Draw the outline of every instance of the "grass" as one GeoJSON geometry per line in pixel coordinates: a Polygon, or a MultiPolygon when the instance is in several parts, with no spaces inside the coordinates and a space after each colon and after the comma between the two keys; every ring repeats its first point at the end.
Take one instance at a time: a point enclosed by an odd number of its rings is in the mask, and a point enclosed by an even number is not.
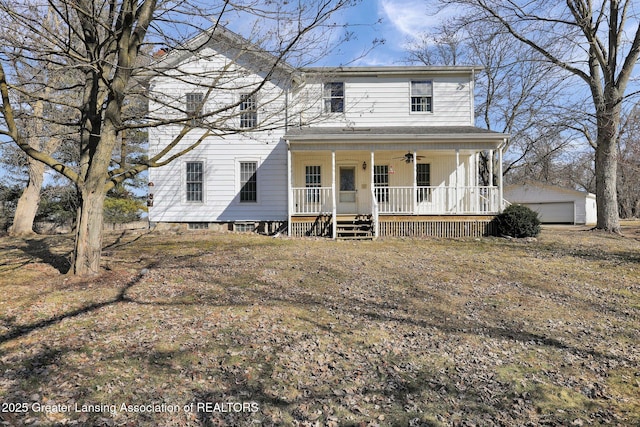
{"type": "Polygon", "coordinates": [[[496,239],[387,239],[370,242],[351,242],[316,239],[288,239],[239,234],[131,232],[106,236],[102,275],[87,280],[62,275],[71,245],[70,236],[35,237],[27,240],[0,238],[0,400],[6,407],[0,418],[6,425],[253,425],[453,425],[464,423],[483,425],[640,425],[640,357],[638,323],[640,315],[640,223],[627,222],[623,237],[572,228],[547,228],[536,241],[496,239]],[[35,405],[117,405],[116,412],[37,411],[35,405]],[[151,411],[121,411],[121,404],[147,406],[151,411]],[[9,404],[26,404],[28,412],[8,411],[9,404]],[[223,410],[225,404],[247,409],[239,412],[223,410]],[[181,408],[171,412],[162,404],[181,408]]]}

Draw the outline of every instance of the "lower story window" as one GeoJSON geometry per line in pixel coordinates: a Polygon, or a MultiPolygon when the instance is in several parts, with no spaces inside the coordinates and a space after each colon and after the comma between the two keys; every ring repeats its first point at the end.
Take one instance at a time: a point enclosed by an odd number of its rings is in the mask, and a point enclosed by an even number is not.
{"type": "Polygon", "coordinates": [[[374,183],[376,198],[379,203],[384,202],[388,202],[389,198],[389,170],[388,165],[374,165],[374,183]]]}
{"type": "Polygon", "coordinates": [[[316,203],[320,201],[321,174],[321,166],[317,165],[318,166],[305,166],[305,185],[307,189],[307,201],[316,203]]]}
{"type": "Polygon", "coordinates": [[[186,162],[186,202],[203,202],[203,187],[204,183],[203,174],[203,162],[186,162]]]}
{"type": "Polygon", "coordinates": [[[430,187],[430,164],[422,164],[418,163],[416,166],[416,183],[418,187],[418,193],[417,197],[419,202],[426,201],[430,200],[431,189],[426,187],[430,187]]]}
{"type": "Polygon", "coordinates": [[[240,182],[241,186],[240,193],[240,202],[257,202],[257,162],[240,162],[240,182]]]}

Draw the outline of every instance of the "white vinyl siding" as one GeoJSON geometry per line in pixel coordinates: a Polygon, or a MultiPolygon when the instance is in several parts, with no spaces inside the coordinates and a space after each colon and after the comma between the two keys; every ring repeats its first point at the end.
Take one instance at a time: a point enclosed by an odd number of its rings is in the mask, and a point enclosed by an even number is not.
{"type": "Polygon", "coordinates": [[[412,113],[410,102],[411,97],[410,82],[415,79],[399,77],[353,77],[345,78],[346,97],[343,114],[325,114],[321,120],[317,120],[325,107],[323,100],[323,83],[309,82],[305,88],[297,93],[292,102],[292,107],[301,110],[299,114],[291,115],[292,120],[299,120],[304,123],[311,123],[317,127],[367,127],[390,126],[473,126],[472,96],[471,91],[473,86],[470,82],[470,75],[439,76],[432,78],[432,92],[433,112],[427,114],[421,113],[412,113]],[[308,100],[309,108],[305,109],[298,106],[299,100],[308,100]]]}

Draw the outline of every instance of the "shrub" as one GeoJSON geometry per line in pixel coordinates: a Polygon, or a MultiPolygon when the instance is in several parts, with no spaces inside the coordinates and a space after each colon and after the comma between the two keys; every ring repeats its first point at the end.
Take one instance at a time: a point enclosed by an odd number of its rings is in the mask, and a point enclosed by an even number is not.
{"type": "Polygon", "coordinates": [[[496,218],[497,230],[499,235],[509,236],[518,238],[529,237],[536,237],[540,232],[540,221],[536,212],[525,206],[521,205],[510,205],[501,213],[496,218]]]}

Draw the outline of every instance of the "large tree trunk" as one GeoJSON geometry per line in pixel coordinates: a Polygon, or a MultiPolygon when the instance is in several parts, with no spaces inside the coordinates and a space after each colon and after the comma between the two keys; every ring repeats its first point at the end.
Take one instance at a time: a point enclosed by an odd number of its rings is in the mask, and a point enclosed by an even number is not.
{"type": "Polygon", "coordinates": [[[33,234],[33,225],[35,216],[38,209],[43,181],[45,165],[42,163],[30,157],[28,159],[28,169],[29,177],[27,185],[18,201],[14,217],[13,223],[9,230],[10,236],[21,236],[33,234]]]}
{"type": "Polygon", "coordinates": [[[617,195],[617,145],[618,129],[620,122],[620,109],[618,99],[614,94],[607,93],[609,100],[603,107],[597,118],[598,122],[598,132],[595,156],[596,192],[597,210],[597,223],[596,228],[615,233],[620,233],[619,214],[617,195]]]}
{"type": "Polygon", "coordinates": [[[607,231],[618,233],[620,232],[619,217],[617,197],[617,159],[615,147],[615,143],[611,141],[600,141],[596,149],[595,163],[596,181],[597,219],[597,228],[607,231]]]}
{"type": "Polygon", "coordinates": [[[80,191],[81,202],[78,211],[76,226],[76,231],[74,252],[74,257],[70,273],[76,275],[92,275],[100,273],[100,263],[102,247],[103,207],[105,196],[104,185],[98,185],[91,189],[84,189],[80,191]]]}

